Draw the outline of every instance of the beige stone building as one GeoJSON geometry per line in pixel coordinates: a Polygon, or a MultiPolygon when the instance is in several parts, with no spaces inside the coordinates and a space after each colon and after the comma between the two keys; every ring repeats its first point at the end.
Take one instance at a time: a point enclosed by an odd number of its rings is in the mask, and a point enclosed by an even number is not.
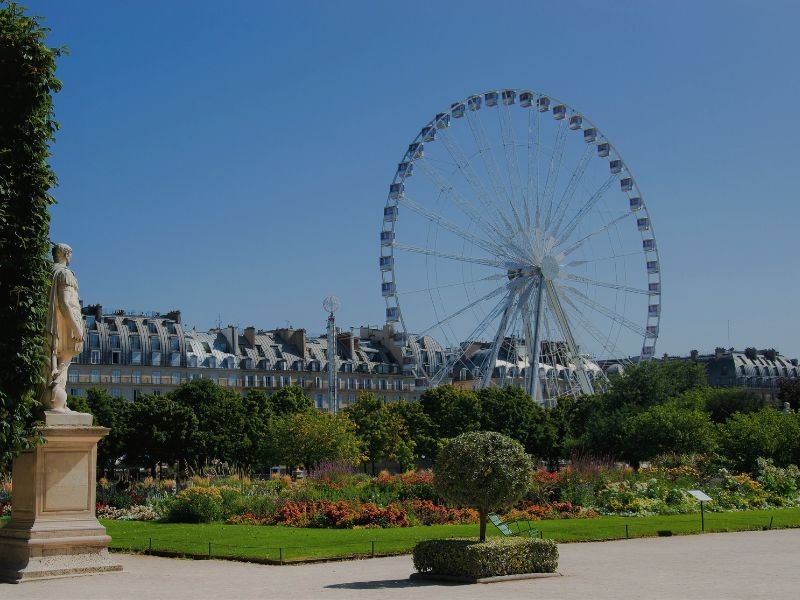
{"type": "MultiPolygon", "coordinates": [[[[106,315],[100,306],[94,305],[83,308],[83,318],[86,331],[84,349],[69,368],[67,390],[70,395],[83,396],[89,388],[105,389],[113,396],[133,401],[142,394],[165,394],[182,383],[198,378],[205,378],[240,392],[258,388],[269,394],[285,386],[300,385],[320,409],[328,410],[327,356],[328,336],[309,337],[304,329],[283,328],[266,331],[250,327],[242,331],[232,326],[199,331],[182,327],[180,310],[164,314],[132,314],[120,310],[106,315]]],[[[403,343],[397,343],[391,331],[362,327],[356,330],[338,333],[336,343],[339,403],[342,407],[354,402],[361,391],[368,391],[387,401],[412,401],[419,397],[413,366],[403,354],[403,343]]]]}

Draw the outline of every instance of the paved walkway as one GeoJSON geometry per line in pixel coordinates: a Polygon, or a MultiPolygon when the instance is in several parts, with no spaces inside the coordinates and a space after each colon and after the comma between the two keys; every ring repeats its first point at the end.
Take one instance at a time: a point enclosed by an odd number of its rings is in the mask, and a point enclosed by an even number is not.
{"type": "Polygon", "coordinates": [[[800,596],[800,530],[699,535],[560,545],[560,571],[564,577],[481,585],[463,585],[408,581],[412,568],[410,556],[280,567],[221,561],[195,561],[115,554],[126,570],[122,573],[35,582],[18,585],[0,584],[0,599],[28,600],[159,599],[193,600],[210,599],[349,599],[400,598],[442,600],[535,598],[567,600],[640,599],[654,600],[735,599],[797,600],[800,596]]]}

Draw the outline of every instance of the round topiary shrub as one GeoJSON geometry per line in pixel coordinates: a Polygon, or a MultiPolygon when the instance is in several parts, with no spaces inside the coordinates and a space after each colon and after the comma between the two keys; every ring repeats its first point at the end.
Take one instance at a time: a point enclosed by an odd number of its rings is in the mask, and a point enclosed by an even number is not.
{"type": "Polygon", "coordinates": [[[434,484],[441,495],[448,500],[459,505],[473,507],[478,511],[480,519],[480,541],[485,541],[487,517],[490,512],[511,506],[521,499],[528,486],[533,462],[520,443],[497,432],[469,432],[454,438],[440,451],[434,469],[434,484]]]}

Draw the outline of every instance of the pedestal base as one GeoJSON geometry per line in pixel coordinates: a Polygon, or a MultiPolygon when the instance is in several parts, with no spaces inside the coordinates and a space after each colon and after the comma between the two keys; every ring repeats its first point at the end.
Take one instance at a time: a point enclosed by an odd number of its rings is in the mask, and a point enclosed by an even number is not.
{"type": "Polygon", "coordinates": [[[38,579],[118,571],[123,569],[110,558],[107,548],[110,538],[95,516],[95,474],[97,441],[109,433],[107,428],[93,427],[81,413],[53,414],[47,412],[46,426],[42,431],[46,442],[33,450],[22,454],[13,461],[13,487],[11,520],[0,532],[0,581],[16,583],[38,579]]]}

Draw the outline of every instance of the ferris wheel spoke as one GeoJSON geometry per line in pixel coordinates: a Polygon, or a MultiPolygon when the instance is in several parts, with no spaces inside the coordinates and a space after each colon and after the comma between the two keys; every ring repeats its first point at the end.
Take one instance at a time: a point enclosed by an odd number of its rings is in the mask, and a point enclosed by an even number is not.
{"type": "Polygon", "coordinates": [[[502,199],[512,208],[512,212],[515,218],[513,224],[504,218],[504,220],[511,231],[522,231],[523,229],[519,216],[514,208],[512,200],[507,191],[499,174],[497,165],[492,147],[489,141],[482,123],[476,113],[468,113],[467,119],[477,147],[479,155],[487,172],[489,180],[494,190],[495,197],[502,199]]]}
{"type": "Polygon", "coordinates": [[[617,259],[633,256],[639,256],[644,254],[643,250],[634,252],[622,253],[608,256],[577,260],[567,263],[562,267],[577,267],[596,262],[610,260],[619,260],[617,259]]]}
{"type": "Polygon", "coordinates": [[[505,157],[508,167],[509,185],[511,192],[510,205],[516,221],[521,231],[526,231],[523,222],[523,218],[525,214],[525,202],[524,193],[522,187],[521,177],[517,152],[517,147],[511,122],[510,109],[508,105],[503,104],[498,114],[500,122],[500,128],[505,157]]]}
{"type": "Polygon", "coordinates": [[[571,308],[571,313],[575,321],[577,321],[589,335],[599,343],[601,348],[605,351],[608,357],[621,357],[625,355],[610,339],[610,333],[606,336],[590,322],[583,313],[567,295],[564,295],[564,301],[567,306],[571,308]]]}
{"type": "Polygon", "coordinates": [[[566,123],[566,118],[560,122],[553,151],[550,162],[542,201],[547,203],[547,209],[545,215],[544,228],[546,229],[551,219],[553,206],[553,198],[557,181],[559,176],[567,130],[566,123]]]}
{"type": "Polygon", "coordinates": [[[506,264],[500,261],[443,252],[426,248],[412,246],[404,244],[395,243],[393,247],[398,250],[453,260],[460,262],[482,265],[504,269],[506,264]]]}
{"type": "Polygon", "coordinates": [[[489,218],[493,212],[485,213],[488,209],[485,203],[483,213],[469,202],[437,167],[430,161],[421,160],[416,163],[439,191],[447,197],[479,228],[491,237],[504,240],[510,242],[510,239],[496,223],[489,218]]]}
{"type": "Polygon", "coordinates": [[[445,284],[433,285],[429,285],[428,287],[417,289],[411,291],[397,292],[397,296],[403,296],[449,288],[465,286],[464,285],[490,281],[496,281],[506,279],[507,275],[503,273],[503,274],[492,275],[467,281],[463,281],[445,284]]]}
{"type": "MultiPolygon", "coordinates": [[[[578,164],[571,174],[570,179],[554,211],[554,219],[552,227],[552,231],[555,235],[559,229],[574,195],[585,173],[590,162],[595,154],[593,145],[587,144],[583,154],[578,164]]],[[[545,230],[550,229],[546,223],[545,230]]]]}
{"type": "Polygon", "coordinates": [[[531,200],[534,200],[534,227],[538,229],[540,225],[539,202],[539,152],[540,130],[540,110],[531,110],[528,114],[527,156],[528,170],[528,180],[526,200],[526,223],[529,230],[531,223],[531,200]]]}
{"type": "Polygon", "coordinates": [[[587,373],[586,373],[580,353],[573,334],[571,330],[559,298],[559,295],[553,282],[547,280],[545,287],[547,294],[548,303],[559,326],[565,338],[567,349],[570,354],[570,358],[577,371],[579,384],[584,394],[590,395],[593,393],[593,389],[587,373]]]}
{"type": "Polygon", "coordinates": [[[482,376],[482,387],[488,387],[493,373],[499,351],[503,343],[509,320],[515,308],[517,297],[517,292],[515,289],[509,296],[508,301],[505,307],[496,333],[494,337],[492,347],[487,360],[484,363],[482,367],[483,371],[482,376]]]}
{"type": "Polygon", "coordinates": [[[512,292],[509,292],[506,296],[499,301],[494,306],[478,324],[466,339],[462,343],[460,348],[457,352],[453,353],[449,359],[445,361],[442,369],[434,375],[431,379],[433,385],[438,385],[464,356],[470,346],[470,342],[478,339],[489,326],[503,311],[512,292]]]}
{"type": "Polygon", "coordinates": [[[559,232],[556,228],[555,235],[558,240],[558,244],[562,243],[567,240],[572,233],[578,226],[584,218],[600,200],[616,179],[616,175],[612,174],[606,180],[588,199],[585,204],[581,207],[573,218],[567,224],[563,232],[559,232]]]}
{"type": "Polygon", "coordinates": [[[600,281],[585,277],[571,274],[571,273],[562,272],[563,274],[563,278],[582,283],[585,283],[589,285],[608,288],[617,290],[645,295],[655,295],[648,290],[623,285],[614,283],[600,281]]]}
{"type": "MultiPolygon", "coordinates": [[[[513,227],[500,208],[492,200],[493,194],[488,193],[481,179],[474,170],[470,161],[457,141],[445,129],[441,135],[441,139],[452,160],[456,164],[458,171],[475,193],[483,208],[485,218],[489,219],[500,238],[507,238],[497,227],[504,228],[508,231],[513,231],[513,227]]],[[[495,190],[494,197],[498,197],[495,190]]]]}
{"type": "MultiPolygon", "coordinates": [[[[589,240],[609,230],[615,225],[625,219],[630,217],[631,213],[626,213],[611,221],[599,229],[588,234],[574,243],[563,251],[562,254],[565,257],[581,247],[589,240]]],[[[556,247],[560,246],[556,243],[556,247]]]]}
{"type": "Polygon", "coordinates": [[[453,319],[461,315],[471,309],[495,297],[508,289],[506,283],[481,297],[473,301],[435,323],[424,330],[420,333],[418,335],[422,336],[427,334],[439,327],[450,322],[453,319]]]}
{"type": "Polygon", "coordinates": [[[423,217],[447,230],[465,240],[484,250],[492,256],[502,255],[512,259],[516,256],[509,254],[505,247],[499,245],[479,237],[465,230],[461,227],[435,212],[423,206],[406,195],[399,200],[402,204],[423,217]]]}
{"type": "Polygon", "coordinates": [[[633,332],[643,336],[648,335],[645,329],[609,308],[593,300],[577,289],[568,285],[562,285],[565,289],[573,293],[578,301],[582,304],[605,316],[611,320],[625,327],[633,332]]]}

